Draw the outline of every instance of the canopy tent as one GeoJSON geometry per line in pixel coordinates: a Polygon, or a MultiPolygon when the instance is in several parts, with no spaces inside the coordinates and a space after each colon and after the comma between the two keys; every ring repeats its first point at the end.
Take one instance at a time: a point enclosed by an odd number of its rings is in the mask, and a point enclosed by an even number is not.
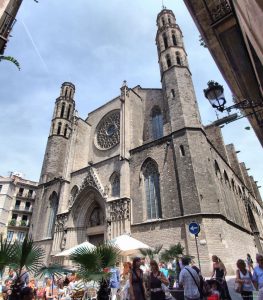
{"type": "Polygon", "coordinates": [[[131,255],[138,253],[139,249],[146,249],[150,248],[149,246],[134,238],[126,234],[123,234],[111,240],[111,242],[117,246],[121,251],[121,254],[126,256],[131,255]]]}
{"type": "Polygon", "coordinates": [[[95,247],[95,246],[87,241],[85,242],[84,242],[80,244],[66,250],[62,251],[62,252],[55,255],[55,257],[60,257],[62,256],[67,257],[71,255],[75,250],[80,248],[85,247],[89,249],[94,249],[95,247]]]}

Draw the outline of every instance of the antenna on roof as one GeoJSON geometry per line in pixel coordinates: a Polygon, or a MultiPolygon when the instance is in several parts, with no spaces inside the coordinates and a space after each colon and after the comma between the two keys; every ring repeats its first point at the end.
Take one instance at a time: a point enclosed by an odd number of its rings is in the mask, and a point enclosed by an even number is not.
{"type": "Polygon", "coordinates": [[[166,7],[164,5],[164,0],[162,0],[162,9],[166,9],[166,7]]]}

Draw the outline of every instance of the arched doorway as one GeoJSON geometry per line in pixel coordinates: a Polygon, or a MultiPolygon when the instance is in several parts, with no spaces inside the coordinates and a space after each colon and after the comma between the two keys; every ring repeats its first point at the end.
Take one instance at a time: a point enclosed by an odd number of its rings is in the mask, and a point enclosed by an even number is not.
{"type": "Polygon", "coordinates": [[[79,244],[87,240],[92,244],[97,245],[101,243],[105,240],[106,236],[105,217],[105,201],[99,192],[95,188],[91,187],[87,187],[79,194],[73,205],[72,210],[73,225],[76,236],[77,243],[79,244]]]}

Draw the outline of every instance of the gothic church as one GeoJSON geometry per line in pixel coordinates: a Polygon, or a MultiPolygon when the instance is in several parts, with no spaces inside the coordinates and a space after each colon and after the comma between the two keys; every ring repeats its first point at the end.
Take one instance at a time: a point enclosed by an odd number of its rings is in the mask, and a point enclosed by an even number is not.
{"type": "Polygon", "coordinates": [[[236,259],[245,257],[247,252],[254,256],[256,252],[262,251],[261,245],[263,236],[262,203],[255,181],[247,173],[245,165],[239,163],[233,145],[225,145],[219,128],[213,125],[204,127],[201,121],[182,36],[182,32],[172,11],[165,8],[158,15],[156,40],[160,70],[162,88],[144,88],[139,85],[130,89],[124,81],[120,91],[120,95],[90,113],[85,120],[76,115],[74,96],[75,88],[72,83],[66,82],[62,84],[60,95],[56,101],[38,188],[31,230],[35,241],[45,248],[48,260],[52,260],[57,253],[88,240],[95,245],[105,240],[109,240],[123,233],[127,233],[151,246],[162,243],[165,249],[174,243],[181,242],[187,253],[196,256],[195,238],[188,231],[188,224],[194,220],[201,224],[201,231],[198,238],[200,251],[201,267],[209,271],[211,254],[222,256],[229,271],[234,271],[236,259]]]}

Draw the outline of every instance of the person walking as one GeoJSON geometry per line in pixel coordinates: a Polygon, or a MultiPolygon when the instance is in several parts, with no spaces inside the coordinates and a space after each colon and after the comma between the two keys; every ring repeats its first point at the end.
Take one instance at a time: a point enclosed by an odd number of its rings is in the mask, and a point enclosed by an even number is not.
{"type": "Polygon", "coordinates": [[[120,272],[118,267],[117,269],[117,263],[116,266],[110,269],[111,276],[110,279],[111,297],[111,300],[116,300],[117,296],[117,293],[120,287],[120,272]]]}
{"type": "Polygon", "coordinates": [[[256,260],[258,264],[254,269],[252,280],[256,289],[258,290],[262,288],[263,288],[263,255],[257,253],[256,260]]]}
{"type": "Polygon", "coordinates": [[[213,270],[211,278],[214,278],[221,284],[222,288],[222,296],[221,294],[222,299],[226,299],[231,300],[231,298],[227,284],[226,280],[225,279],[226,273],[227,275],[226,269],[223,263],[218,256],[214,255],[212,257],[213,266],[213,270]]]}
{"type": "Polygon", "coordinates": [[[143,281],[143,272],[140,268],[141,264],[141,260],[139,257],[135,257],[133,260],[132,269],[131,271],[129,280],[130,284],[130,300],[144,300],[146,299],[145,294],[145,289],[143,281]]]}
{"type": "Polygon", "coordinates": [[[200,285],[200,280],[199,276],[195,270],[189,266],[189,264],[191,260],[191,258],[187,257],[183,257],[182,260],[182,266],[183,268],[180,273],[179,278],[179,286],[183,287],[184,289],[184,296],[185,300],[199,300],[200,298],[200,291],[199,293],[200,285]]]}
{"type": "Polygon", "coordinates": [[[253,300],[253,290],[252,275],[250,271],[246,269],[246,264],[244,260],[240,259],[236,263],[238,270],[236,270],[236,283],[239,284],[241,295],[243,299],[244,300],[253,300]]]}
{"type": "Polygon", "coordinates": [[[159,269],[157,262],[154,260],[153,259],[150,263],[151,273],[150,271],[149,277],[150,300],[165,300],[165,293],[163,289],[162,288],[162,284],[168,286],[169,282],[167,278],[165,276],[159,269]]]}

